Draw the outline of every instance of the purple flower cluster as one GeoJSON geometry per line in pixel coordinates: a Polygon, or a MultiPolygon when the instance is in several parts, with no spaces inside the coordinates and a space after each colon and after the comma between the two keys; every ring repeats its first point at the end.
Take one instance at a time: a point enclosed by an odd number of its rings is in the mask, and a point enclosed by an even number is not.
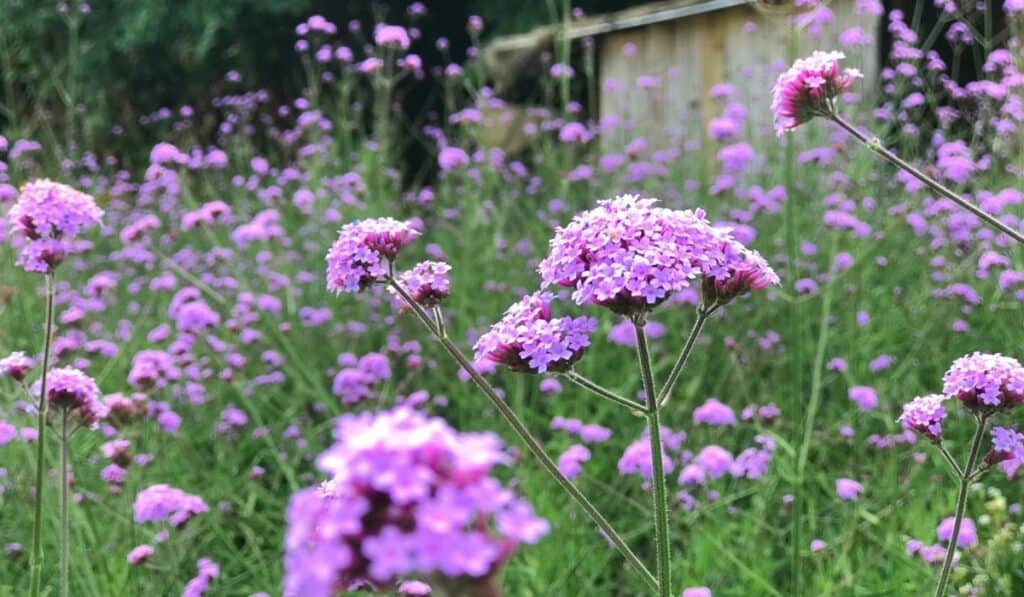
{"type": "Polygon", "coordinates": [[[731,266],[727,275],[718,278],[712,277],[704,277],[702,287],[703,298],[706,304],[716,304],[723,305],[740,296],[772,286],[780,284],[780,278],[763,257],[756,251],[741,246],[742,261],[739,265],[731,266]]]}
{"type": "Polygon", "coordinates": [[[863,75],[856,69],[840,69],[839,61],[846,57],[842,52],[831,52],[815,51],[808,58],[799,59],[786,71],[779,76],[772,92],[773,97],[771,107],[774,116],[776,133],[780,136],[816,116],[829,115],[833,109],[831,102],[841,93],[851,87],[854,81],[863,75]]]}
{"type": "Polygon", "coordinates": [[[293,496],[287,511],[284,595],[332,595],[365,582],[388,588],[406,576],[414,574],[453,579],[482,579],[492,574],[520,543],[535,543],[549,531],[549,523],[535,516],[530,506],[488,474],[494,465],[510,462],[496,435],[489,433],[458,433],[440,418],[431,418],[404,406],[390,411],[342,416],[334,429],[338,442],[318,457],[317,466],[333,476],[322,487],[304,489],[293,496]]]}
{"type": "MultiPolygon", "coordinates": [[[[66,409],[73,415],[81,419],[86,426],[95,426],[99,420],[105,418],[109,411],[101,396],[95,380],[79,370],[71,367],[63,367],[50,370],[47,375],[46,399],[54,407],[60,409],[66,409]]],[[[37,395],[40,390],[41,382],[37,381],[33,391],[37,395]]]]}
{"type": "Polygon", "coordinates": [[[202,597],[209,589],[210,582],[220,576],[220,569],[219,565],[208,558],[201,558],[197,563],[198,572],[196,576],[187,583],[182,593],[182,597],[202,597]]]}
{"type": "Polygon", "coordinates": [[[23,381],[35,364],[34,360],[24,354],[24,352],[14,352],[0,360],[0,377],[10,377],[16,381],[23,381]]]}
{"type": "Polygon", "coordinates": [[[701,276],[721,281],[729,280],[731,275],[745,267],[746,257],[742,248],[726,231],[712,227],[701,210],[685,211],[656,207],[656,199],[625,195],[599,202],[596,208],[577,214],[567,226],[559,228],[551,241],[549,255],[538,265],[544,287],[554,284],[573,288],[573,300],[580,305],[594,304],[607,307],[618,313],[629,315],[645,311],[666,300],[674,293],[691,287],[693,280],[701,276]]]}
{"type": "Polygon", "coordinates": [[[340,398],[345,405],[355,404],[375,396],[374,386],[379,382],[389,379],[391,375],[390,363],[387,357],[381,353],[368,353],[357,359],[355,355],[350,353],[339,356],[339,364],[344,366],[334,377],[332,385],[332,393],[340,398]]]}
{"type": "Polygon", "coordinates": [[[552,294],[544,292],[536,292],[526,296],[508,308],[501,319],[479,338],[474,347],[476,360],[487,360],[503,365],[514,371],[536,373],[567,371],[577,361],[582,357],[590,342],[589,334],[596,330],[597,320],[587,317],[570,317],[552,318],[551,303],[554,298],[552,294]]]}
{"type": "MultiPolygon", "coordinates": [[[[416,303],[427,308],[431,308],[440,304],[450,293],[450,280],[448,275],[452,267],[447,263],[436,261],[423,261],[414,266],[411,270],[405,271],[398,275],[398,281],[408,292],[416,303]]],[[[409,308],[399,296],[398,300],[400,310],[409,308]]]]}
{"type": "Polygon", "coordinates": [[[1015,359],[1001,355],[977,352],[957,359],[943,377],[943,392],[947,395],[958,399],[969,409],[987,409],[1006,408],[1024,403],[1024,367],[1015,359]]]}
{"type": "Polygon", "coordinates": [[[343,226],[337,239],[327,254],[327,288],[336,293],[351,293],[358,292],[383,279],[389,272],[389,262],[393,260],[402,249],[413,241],[420,233],[407,223],[390,218],[375,218],[350,223],[343,226]]]}
{"type": "Polygon", "coordinates": [[[172,487],[166,484],[155,484],[139,492],[133,504],[134,518],[136,523],[168,521],[172,527],[179,527],[183,525],[194,517],[209,511],[209,507],[201,497],[189,494],[177,488],[172,487]]]}
{"type": "Polygon", "coordinates": [[[942,404],[947,400],[946,396],[935,394],[915,397],[911,402],[904,404],[903,413],[898,420],[902,425],[904,429],[912,430],[934,441],[940,440],[942,433],[942,424],[948,414],[942,404]]]}
{"type": "Polygon", "coordinates": [[[1013,478],[1024,463],[1024,434],[1014,429],[1003,427],[994,427],[991,432],[992,444],[991,450],[985,461],[990,465],[998,463],[1008,478],[1013,478]]]}
{"type": "Polygon", "coordinates": [[[98,223],[104,212],[97,206],[93,197],[63,184],[44,179],[30,181],[21,190],[18,200],[11,208],[8,215],[12,228],[23,236],[27,241],[20,249],[18,265],[31,272],[48,273],[58,266],[74,248],[72,242],[81,231],[98,223]]]}

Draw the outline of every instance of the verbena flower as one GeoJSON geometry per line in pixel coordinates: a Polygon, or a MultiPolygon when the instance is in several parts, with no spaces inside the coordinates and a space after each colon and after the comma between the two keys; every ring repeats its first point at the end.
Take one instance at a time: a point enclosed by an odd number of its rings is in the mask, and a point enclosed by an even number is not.
{"type": "Polygon", "coordinates": [[[774,116],[776,133],[780,136],[817,116],[827,116],[833,112],[833,100],[852,85],[855,80],[863,76],[861,72],[855,69],[841,69],[838,62],[846,57],[842,52],[835,51],[831,52],[816,51],[806,58],[798,59],[790,68],[779,76],[772,92],[773,96],[771,107],[774,116]]]}
{"type": "MultiPolygon", "coordinates": [[[[728,274],[719,278],[711,277],[704,277],[702,285],[702,297],[706,304],[715,304],[724,305],[736,298],[754,291],[761,290],[771,286],[780,284],[780,278],[763,257],[756,251],[741,246],[733,250],[738,250],[742,258],[741,264],[731,267],[728,274]]],[[[736,241],[730,241],[738,245],[736,241]]]]}
{"type": "Polygon", "coordinates": [[[985,460],[990,466],[998,463],[1008,478],[1013,478],[1017,471],[1024,462],[1024,434],[1014,429],[1003,427],[994,427],[991,431],[992,447],[985,460]]]}
{"type": "Polygon", "coordinates": [[[860,483],[854,480],[846,478],[841,478],[836,480],[836,494],[840,499],[848,501],[854,501],[858,500],[864,488],[860,483]]]}
{"type": "Polygon", "coordinates": [[[34,367],[35,363],[33,359],[26,356],[24,352],[14,352],[0,360],[0,377],[10,377],[16,381],[20,381],[24,380],[30,370],[34,367]]]}
{"type": "MultiPolygon", "coordinates": [[[[50,404],[59,409],[67,409],[72,414],[80,418],[85,425],[94,426],[107,415],[108,409],[102,399],[96,381],[81,371],[71,367],[50,369],[47,375],[46,399],[50,404]]],[[[41,388],[41,382],[37,381],[33,390],[37,395],[41,388]]]]}
{"type": "Polygon", "coordinates": [[[525,297],[507,309],[501,320],[494,324],[489,331],[481,336],[474,346],[476,360],[488,360],[505,366],[514,371],[531,373],[558,372],[566,371],[582,357],[590,342],[589,336],[596,328],[596,319],[585,317],[569,317],[553,318],[551,311],[552,293],[536,292],[525,297]]]}
{"type": "MultiPolygon", "coordinates": [[[[451,266],[447,263],[436,261],[424,261],[419,263],[410,270],[398,274],[398,281],[409,293],[416,303],[426,308],[431,308],[440,304],[450,293],[450,280],[448,274],[451,270],[451,266]]],[[[408,308],[401,296],[396,298],[400,309],[404,310],[408,308]]]]}
{"type": "Polygon", "coordinates": [[[331,595],[365,582],[386,588],[411,575],[457,579],[481,579],[492,575],[519,543],[535,543],[550,530],[547,522],[533,514],[531,507],[489,475],[494,465],[511,462],[497,436],[491,433],[458,433],[440,418],[432,418],[404,406],[390,411],[347,415],[339,419],[335,431],[337,443],[318,457],[317,465],[334,476],[320,488],[306,488],[293,496],[287,511],[284,595],[331,595]]]}
{"type": "Polygon", "coordinates": [[[943,392],[947,395],[958,399],[969,409],[1010,407],[1024,403],[1024,367],[1015,359],[998,354],[993,354],[977,352],[957,359],[943,377],[943,392]]]}
{"type": "Polygon", "coordinates": [[[340,231],[337,239],[330,249],[326,257],[327,265],[327,288],[336,293],[346,292],[351,293],[358,292],[383,279],[389,272],[389,264],[403,248],[412,242],[420,233],[409,224],[390,218],[374,218],[346,224],[340,231]]]}
{"type": "Polygon", "coordinates": [[[555,284],[574,289],[573,300],[580,305],[594,304],[607,307],[618,313],[630,315],[648,310],[666,300],[674,293],[691,287],[694,280],[702,276],[726,281],[732,272],[741,269],[745,260],[739,244],[732,240],[728,232],[712,227],[701,210],[672,210],[655,206],[657,199],[623,195],[613,199],[601,201],[596,208],[578,214],[567,226],[559,228],[551,241],[549,255],[538,265],[544,286],[555,284]]]}
{"type": "Polygon", "coordinates": [[[126,557],[127,562],[132,565],[139,565],[143,563],[151,557],[155,553],[155,549],[151,545],[145,544],[141,544],[130,551],[126,557]]]}
{"type": "Polygon", "coordinates": [[[381,23],[375,27],[374,36],[374,41],[377,46],[392,46],[403,50],[408,49],[411,43],[410,37],[406,29],[401,26],[381,23]]]}
{"type": "Polygon", "coordinates": [[[201,497],[189,494],[177,488],[172,487],[166,484],[155,484],[143,490],[138,493],[133,505],[134,519],[136,523],[168,521],[173,527],[180,527],[197,515],[208,512],[209,508],[201,497]]]}
{"type": "Polygon", "coordinates": [[[98,223],[104,212],[97,206],[93,197],[63,184],[44,179],[28,182],[21,190],[18,200],[7,214],[13,230],[21,234],[27,241],[20,249],[18,264],[29,272],[49,273],[65,260],[66,256],[75,250],[74,239],[81,231],[98,223]]]}
{"type": "Polygon", "coordinates": [[[942,395],[933,394],[917,397],[903,406],[903,413],[898,420],[902,425],[904,429],[912,430],[934,441],[940,440],[942,435],[942,424],[948,414],[943,405],[947,397],[942,395]]]}

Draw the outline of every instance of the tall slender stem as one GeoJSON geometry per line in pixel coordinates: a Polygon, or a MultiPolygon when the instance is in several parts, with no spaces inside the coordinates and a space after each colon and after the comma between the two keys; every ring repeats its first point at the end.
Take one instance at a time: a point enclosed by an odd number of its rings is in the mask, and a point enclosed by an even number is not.
{"type": "Polygon", "coordinates": [[[951,571],[966,505],[967,496],[971,480],[971,476],[978,459],[987,421],[986,415],[978,416],[977,428],[974,436],[968,461],[961,477],[953,528],[949,541],[942,569],[935,593],[935,597],[944,597],[947,583],[951,571]]]}
{"type": "Polygon", "coordinates": [[[714,310],[715,306],[706,308],[702,304],[697,311],[697,318],[686,340],[683,348],[675,363],[658,396],[657,403],[659,408],[664,407],[670,398],[672,390],[680,375],[708,318],[714,310]]]}
{"type": "Polygon", "coordinates": [[[629,408],[634,411],[644,408],[643,405],[639,404],[609,390],[575,371],[571,370],[564,374],[566,378],[583,388],[600,397],[622,406],[629,408]]]}
{"type": "Polygon", "coordinates": [[[60,542],[60,597],[68,597],[69,569],[68,551],[69,547],[68,534],[69,527],[68,514],[69,505],[68,498],[68,447],[69,439],[68,428],[69,408],[64,408],[62,412],[61,426],[60,469],[60,513],[61,519],[60,542]]]}
{"type": "Polygon", "coordinates": [[[469,360],[447,336],[442,336],[434,326],[430,317],[401,284],[392,278],[387,281],[407,303],[419,320],[434,336],[445,350],[470,377],[474,383],[490,401],[492,405],[511,427],[530,452],[553,478],[588,515],[650,588],[656,589],[658,585],[657,580],[621,536],[577,487],[574,483],[562,474],[557,465],[548,455],[538,440],[533,436],[515,413],[497,393],[487,380],[480,375],[469,360]]]}
{"type": "Polygon", "coordinates": [[[652,463],[653,507],[657,556],[657,569],[659,592],[660,597],[667,597],[671,596],[670,541],[668,526],[668,510],[667,491],[664,468],[659,403],[652,372],[648,343],[645,328],[646,323],[644,314],[633,319],[639,365],[644,389],[649,427],[649,437],[652,463]]]}
{"type": "Polygon", "coordinates": [[[850,123],[835,113],[830,113],[829,118],[880,156],[905,171],[940,195],[951,200],[961,207],[969,211],[1000,232],[1004,233],[1019,243],[1024,244],[1024,234],[1007,225],[996,217],[970,202],[885,148],[879,140],[870,138],[850,123]]]}
{"type": "Polygon", "coordinates": [[[959,465],[945,447],[945,446],[940,443],[936,443],[936,446],[940,453],[946,461],[950,468],[952,473],[957,480],[963,479],[964,474],[959,465]]]}
{"type": "Polygon", "coordinates": [[[33,532],[33,547],[30,566],[31,570],[30,593],[32,597],[36,597],[40,594],[42,582],[42,543],[41,539],[43,483],[45,464],[45,440],[47,403],[46,398],[48,375],[53,329],[54,295],[54,281],[52,273],[47,273],[44,277],[45,282],[46,306],[43,355],[39,400],[37,406],[37,439],[35,493],[35,506],[33,532]]]}

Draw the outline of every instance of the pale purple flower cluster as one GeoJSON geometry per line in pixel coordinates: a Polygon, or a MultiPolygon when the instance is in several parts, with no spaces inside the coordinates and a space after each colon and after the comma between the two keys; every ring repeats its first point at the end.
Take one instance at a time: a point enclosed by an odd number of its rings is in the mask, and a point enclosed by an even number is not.
{"type": "Polygon", "coordinates": [[[946,417],[947,413],[943,404],[948,397],[936,394],[918,396],[903,406],[903,413],[898,420],[902,425],[904,429],[912,430],[934,441],[941,439],[942,433],[942,424],[946,417]]]}
{"type": "Polygon", "coordinates": [[[337,239],[327,254],[327,288],[336,293],[346,292],[351,293],[358,292],[383,279],[389,272],[389,264],[405,246],[412,242],[420,233],[409,224],[390,218],[374,218],[346,224],[340,231],[337,239]]]}
{"type": "Polygon", "coordinates": [[[856,79],[862,77],[860,71],[848,68],[840,70],[839,61],[845,58],[844,53],[835,51],[831,52],[815,51],[807,58],[799,59],[786,71],[779,76],[772,92],[773,97],[771,107],[774,116],[776,133],[780,136],[816,116],[830,115],[833,109],[832,101],[851,86],[856,79]]]}
{"type": "Polygon", "coordinates": [[[1015,359],[998,354],[979,353],[977,352],[957,359],[943,377],[943,391],[946,395],[959,399],[968,409],[984,409],[1006,408],[1024,403],[1024,367],[1015,359]]]}
{"type": "Polygon", "coordinates": [[[24,352],[14,352],[0,360],[0,377],[10,377],[16,381],[20,381],[24,380],[30,370],[34,367],[35,363],[33,359],[26,356],[24,352]]]}
{"type": "Polygon", "coordinates": [[[209,558],[202,558],[197,561],[198,574],[186,584],[181,597],[200,597],[208,592],[211,581],[220,576],[220,566],[209,558]]]}
{"type": "MultiPolygon", "coordinates": [[[[739,265],[731,266],[727,275],[720,277],[704,277],[702,287],[703,298],[706,304],[716,304],[723,305],[740,296],[775,285],[780,285],[780,278],[763,257],[756,251],[740,246],[738,249],[743,258],[739,265]]],[[[736,241],[729,241],[737,245],[736,241]]]]}
{"type": "Polygon", "coordinates": [[[143,563],[151,557],[155,553],[155,549],[150,544],[141,544],[132,549],[126,556],[126,561],[132,565],[139,565],[143,563]]]}
{"type": "MultiPolygon", "coordinates": [[[[436,261],[424,261],[419,263],[410,270],[398,274],[398,281],[408,292],[416,303],[427,308],[431,308],[440,304],[450,293],[450,280],[448,275],[452,267],[447,263],[436,261]]],[[[406,309],[405,301],[398,297],[399,309],[406,309]]]]}
{"type": "Polygon", "coordinates": [[[1003,427],[993,427],[991,432],[992,444],[991,450],[986,460],[990,465],[998,463],[1008,478],[1013,478],[1024,463],[1024,434],[1014,429],[1003,427]]]}
{"type": "Polygon", "coordinates": [[[374,41],[377,46],[392,46],[403,50],[408,49],[411,43],[410,37],[406,29],[402,26],[380,23],[375,27],[374,36],[374,41]]]}
{"type": "Polygon", "coordinates": [[[477,361],[487,360],[503,365],[514,371],[536,373],[566,371],[582,357],[590,342],[589,334],[596,330],[597,322],[593,317],[570,317],[552,318],[551,303],[554,298],[552,294],[544,292],[536,292],[522,298],[507,309],[501,320],[494,324],[489,331],[480,337],[474,347],[477,361]]]}
{"type": "Polygon", "coordinates": [[[511,461],[493,433],[458,433],[440,418],[432,418],[405,406],[388,411],[340,417],[335,430],[337,443],[319,456],[317,465],[334,476],[321,487],[304,489],[293,496],[287,511],[284,594],[310,596],[333,595],[363,582],[389,588],[408,574],[454,579],[479,579],[491,575],[514,550],[518,543],[535,543],[549,531],[549,524],[535,515],[530,506],[488,474],[493,466],[511,461]]]}
{"type": "Polygon", "coordinates": [[[554,284],[573,288],[573,300],[580,305],[594,304],[608,307],[616,312],[629,315],[648,310],[664,301],[674,293],[691,287],[693,280],[702,276],[716,280],[727,280],[733,272],[741,270],[746,260],[740,244],[733,240],[728,232],[712,227],[701,210],[673,210],[654,206],[658,200],[630,195],[625,195],[599,202],[596,208],[577,214],[567,226],[559,228],[551,241],[549,255],[538,265],[544,287],[554,284]]]}
{"type": "MultiPolygon", "coordinates": [[[[67,409],[71,414],[80,418],[84,424],[91,426],[95,425],[108,414],[108,409],[101,396],[96,381],[81,371],[72,367],[52,368],[47,375],[46,399],[53,406],[59,409],[67,409]]],[[[41,382],[37,381],[33,390],[37,395],[40,390],[41,382]]]]}
{"type": "Polygon", "coordinates": [[[357,359],[355,355],[349,353],[339,356],[339,363],[344,366],[335,376],[332,383],[332,393],[342,399],[343,404],[355,404],[369,398],[376,396],[375,385],[379,382],[389,379],[391,375],[390,363],[387,357],[380,353],[368,353],[357,359]]]}
{"type": "Polygon", "coordinates": [[[144,350],[139,352],[133,357],[128,379],[129,384],[134,387],[143,389],[160,388],[180,378],[181,372],[175,363],[174,357],[167,352],[156,350],[144,350]]]}
{"type": "Polygon", "coordinates": [[[72,241],[81,231],[98,223],[104,214],[96,204],[92,196],[78,191],[66,185],[45,179],[28,182],[21,190],[18,200],[11,208],[8,215],[12,228],[23,236],[27,241],[20,249],[18,265],[31,272],[48,273],[58,266],[74,248],[72,241]]]}
{"type": "Polygon", "coordinates": [[[209,507],[201,497],[189,494],[177,488],[172,487],[166,484],[155,484],[141,491],[137,495],[133,505],[134,519],[136,523],[168,521],[174,527],[179,527],[183,525],[194,517],[209,511],[209,507]]]}

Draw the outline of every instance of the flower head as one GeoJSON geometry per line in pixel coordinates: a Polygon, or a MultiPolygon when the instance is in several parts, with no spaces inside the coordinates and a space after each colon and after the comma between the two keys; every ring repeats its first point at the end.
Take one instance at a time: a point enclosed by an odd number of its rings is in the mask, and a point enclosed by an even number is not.
{"type": "Polygon", "coordinates": [[[493,433],[458,433],[440,418],[432,418],[410,408],[400,406],[388,412],[344,415],[336,424],[337,443],[318,457],[318,467],[333,476],[321,487],[306,488],[293,495],[287,511],[284,565],[284,594],[330,595],[361,582],[369,582],[389,589],[409,576],[437,576],[471,581],[492,575],[520,543],[534,543],[549,531],[548,523],[534,514],[531,507],[489,474],[493,466],[511,461],[493,433]]]}
{"type": "Polygon", "coordinates": [[[26,356],[24,352],[14,352],[0,360],[0,377],[8,376],[17,381],[22,381],[35,364],[34,360],[26,356]]]}
{"type": "MultiPolygon", "coordinates": [[[[60,409],[67,409],[73,414],[81,418],[86,425],[92,426],[107,415],[108,409],[100,396],[99,390],[95,381],[80,370],[70,367],[51,369],[47,374],[46,400],[53,406],[60,409]]],[[[42,382],[37,382],[34,392],[38,394],[42,382]]]]}
{"type": "Polygon", "coordinates": [[[201,497],[189,494],[177,488],[172,487],[166,484],[155,484],[139,492],[133,504],[134,518],[136,523],[159,521],[169,521],[172,526],[179,527],[197,515],[208,512],[209,508],[201,497]]]}
{"type": "Polygon", "coordinates": [[[1024,402],[1024,367],[1015,359],[998,354],[979,353],[977,352],[957,359],[943,377],[943,392],[947,395],[958,399],[969,409],[1010,407],[1024,402]]]}
{"type": "Polygon", "coordinates": [[[903,413],[898,420],[902,425],[904,429],[912,430],[934,441],[941,439],[942,431],[942,423],[948,414],[943,405],[947,397],[942,395],[932,394],[917,397],[903,406],[903,413]]]}
{"type": "Polygon", "coordinates": [[[44,179],[28,182],[22,189],[17,202],[13,205],[8,214],[12,228],[28,241],[20,249],[18,262],[26,271],[48,273],[58,266],[74,248],[73,240],[81,231],[98,223],[104,212],[97,206],[93,197],[63,184],[44,179]]]}
{"type": "Polygon", "coordinates": [[[396,25],[390,25],[382,23],[376,26],[374,33],[374,41],[377,46],[393,46],[404,50],[409,48],[411,42],[409,34],[404,27],[396,25]]]}
{"type": "Polygon", "coordinates": [[[474,347],[476,360],[487,360],[504,365],[513,371],[537,373],[566,371],[582,357],[590,342],[589,336],[596,328],[596,320],[588,317],[570,317],[552,318],[551,309],[552,294],[544,292],[536,292],[522,298],[507,309],[501,320],[493,325],[490,330],[479,338],[474,347]]]}
{"type": "Polygon", "coordinates": [[[708,223],[702,210],[686,211],[656,207],[656,199],[626,195],[599,202],[596,208],[579,214],[566,226],[558,229],[550,244],[549,255],[538,265],[544,286],[555,284],[573,288],[573,300],[579,305],[594,304],[607,307],[618,313],[632,315],[643,312],[664,301],[674,293],[690,287],[695,279],[701,276],[724,280],[744,263],[744,256],[726,231],[714,228],[708,223]]]}
{"type": "MultiPolygon", "coordinates": [[[[448,274],[451,270],[451,266],[447,263],[436,261],[425,261],[419,263],[410,270],[398,274],[398,281],[408,292],[416,303],[426,308],[431,308],[440,304],[450,293],[450,282],[448,274]]],[[[404,300],[398,297],[399,308],[404,309],[408,308],[404,300]]]]}
{"type": "Polygon", "coordinates": [[[864,489],[861,483],[851,479],[845,478],[840,478],[836,480],[836,494],[840,499],[848,501],[856,501],[860,496],[864,489]]]}
{"type": "Polygon", "coordinates": [[[1017,471],[1024,463],[1024,434],[1014,429],[1002,427],[993,427],[991,432],[992,442],[992,447],[985,460],[990,466],[998,463],[1008,478],[1013,478],[1017,471]]]}
{"type": "Polygon", "coordinates": [[[780,278],[763,257],[756,251],[743,247],[737,242],[731,239],[727,242],[736,246],[732,249],[741,254],[742,260],[738,265],[731,266],[727,275],[720,278],[704,277],[702,285],[702,293],[704,302],[709,305],[714,304],[723,305],[742,295],[755,291],[764,289],[770,286],[780,284],[780,278]]]}
{"type": "Polygon", "coordinates": [[[773,89],[773,97],[771,108],[774,115],[776,132],[779,136],[816,116],[831,114],[833,109],[832,102],[837,96],[851,86],[855,79],[862,77],[862,73],[855,69],[840,69],[838,62],[846,57],[842,52],[831,52],[815,51],[809,57],[797,60],[790,69],[780,75],[773,89]]]}
{"type": "Polygon", "coordinates": [[[388,275],[388,265],[404,247],[411,243],[420,233],[409,224],[390,218],[375,218],[349,223],[342,228],[337,239],[327,254],[327,288],[337,293],[361,291],[388,275]]]}

